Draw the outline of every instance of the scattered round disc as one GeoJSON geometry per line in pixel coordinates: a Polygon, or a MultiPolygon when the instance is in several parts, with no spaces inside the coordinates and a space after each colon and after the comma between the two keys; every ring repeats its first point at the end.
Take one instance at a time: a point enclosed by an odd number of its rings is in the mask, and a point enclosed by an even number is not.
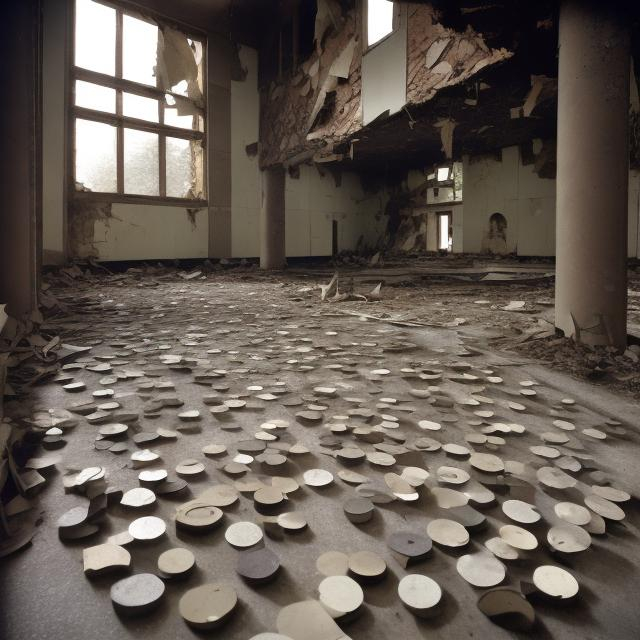
{"type": "Polygon", "coordinates": [[[139,615],[149,612],[158,606],[165,592],[165,585],[161,579],[151,573],[141,573],[122,579],[111,586],[110,594],[112,602],[117,611],[129,615],[139,615]]]}
{"type": "Polygon", "coordinates": [[[557,489],[565,489],[574,487],[577,483],[577,480],[560,469],[552,467],[542,467],[536,471],[537,479],[546,486],[557,489]]]}
{"type": "Polygon", "coordinates": [[[591,520],[591,514],[587,508],[577,504],[569,502],[559,502],[554,505],[554,511],[559,518],[571,524],[581,526],[587,525],[591,520]]]}
{"type": "Polygon", "coordinates": [[[501,458],[492,454],[479,453],[473,452],[470,457],[469,462],[471,466],[481,471],[488,473],[499,473],[504,471],[504,464],[501,458]]]}
{"type": "Polygon", "coordinates": [[[418,561],[428,556],[432,548],[432,542],[430,538],[411,532],[401,531],[393,534],[387,539],[387,544],[392,551],[414,561],[418,561]]]}
{"type": "Polygon", "coordinates": [[[263,632],[265,633],[260,633],[251,637],[249,640],[293,640],[288,636],[277,633],[267,632],[263,632]]]}
{"type": "Polygon", "coordinates": [[[165,495],[177,493],[184,490],[187,486],[187,482],[183,479],[175,479],[169,480],[167,479],[159,484],[154,486],[154,490],[157,495],[165,495]]]}
{"type": "Polygon", "coordinates": [[[452,443],[449,443],[442,446],[442,449],[449,455],[459,457],[465,457],[470,455],[470,450],[465,446],[452,443]]]}
{"type": "Polygon", "coordinates": [[[367,482],[370,480],[366,476],[350,470],[338,470],[338,476],[345,482],[351,484],[362,484],[367,482]]]}
{"type": "Polygon", "coordinates": [[[425,480],[430,477],[430,473],[426,470],[419,467],[405,467],[402,471],[400,477],[413,487],[418,487],[423,485],[425,480]]]}
{"type": "Polygon", "coordinates": [[[590,488],[594,494],[611,502],[619,503],[621,502],[625,502],[631,499],[630,494],[622,490],[614,488],[615,487],[594,485],[590,488]]]}
{"type": "Polygon", "coordinates": [[[199,501],[205,501],[213,506],[221,508],[229,506],[237,501],[239,496],[238,491],[232,486],[224,484],[214,486],[213,488],[207,490],[199,496],[199,501]]]}
{"type": "Polygon", "coordinates": [[[366,454],[367,461],[372,465],[381,466],[385,467],[392,466],[396,463],[395,457],[390,454],[378,451],[374,451],[366,454]]]}
{"type": "Polygon", "coordinates": [[[565,433],[551,432],[546,432],[541,435],[541,437],[546,443],[557,444],[565,444],[569,441],[569,437],[565,433]]]}
{"type": "Polygon", "coordinates": [[[575,429],[575,425],[571,422],[564,420],[557,419],[559,420],[553,420],[553,425],[556,427],[566,431],[574,431],[575,429]]]}
{"type": "Polygon", "coordinates": [[[516,549],[525,550],[534,550],[538,545],[537,538],[530,532],[520,527],[513,525],[504,525],[499,530],[500,537],[508,544],[516,549]]]}
{"type": "Polygon", "coordinates": [[[348,573],[349,563],[349,556],[341,552],[334,551],[330,551],[321,555],[316,562],[316,568],[321,574],[326,576],[345,575],[348,573]]]}
{"type": "Polygon", "coordinates": [[[185,622],[194,628],[204,630],[211,630],[224,623],[236,607],[237,601],[237,594],[232,587],[222,584],[206,584],[187,591],[181,598],[179,604],[179,611],[185,622]]]}
{"type": "Polygon", "coordinates": [[[459,574],[468,582],[474,586],[485,588],[496,586],[504,580],[506,573],[505,566],[491,553],[487,551],[481,551],[481,552],[465,555],[458,559],[456,567],[459,574]]]}
{"type": "Polygon", "coordinates": [[[318,588],[320,602],[334,619],[342,618],[344,616],[353,615],[361,606],[364,600],[364,594],[361,586],[350,577],[337,575],[335,576],[326,577],[320,584],[318,588]]]}
{"type": "Polygon", "coordinates": [[[271,486],[277,489],[286,495],[287,494],[295,492],[299,489],[299,485],[297,481],[293,478],[287,477],[275,476],[271,478],[271,486]]]}
{"type": "Polygon", "coordinates": [[[154,492],[149,489],[140,487],[132,489],[124,493],[120,502],[122,505],[134,508],[139,508],[151,505],[156,501],[156,496],[154,492]]]}
{"type": "Polygon", "coordinates": [[[138,479],[141,484],[147,483],[153,485],[154,485],[167,479],[168,475],[167,471],[164,469],[159,469],[157,470],[147,470],[143,471],[138,475],[138,479]]]}
{"type": "Polygon", "coordinates": [[[201,452],[205,455],[210,456],[214,456],[221,455],[227,452],[226,446],[221,444],[211,444],[203,447],[201,452]]]}
{"type": "Polygon", "coordinates": [[[535,612],[532,606],[518,590],[507,587],[500,587],[489,591],[482,594],[477,602],[479,610],[492,620],[496,624],[515,631],[528,631],[535,622],[535,612]]]}
{"type": "Polygon", "coordinates": [[[438,431],[442,429],[442,425],[440,423],[427,420],[422,420],[418,422],[418,425],[421,429],[433,431],[438,431]]]}
{"type": "Polygon", "coordinates": [[[546,458],[551,459],[559,458],[561,456],[560,452],[556,449],[552,447],[541,445],[537,446],[532,446],[529,448],[531,452],[538,456],[546,458]]]}
{"type": "Polygon", "coordinates": [[[452,520],[446,519],[435,519],[430,522],[427,527],[427,533],[432,540],[440,545],[454,548],[466,545],[469,541],[469,534],[463,525],[452,520]]]}
{"type": "Polygon", "coordinates": [[[196,460],[190,460],[192,459],[183,461],[176,466],[175,471],[178,475],[196,475],[204,472],[205,468],[204,464],[196,460]]]}
{"type": "Polygon", "coordinates": [[[436,470],[436,475],[439,482],[457,485],[464,484],[470,480],[470,476],[468,472],[457,467],[445,466],[441,466],[436,470]]]}
{"type": "Polygon", "coordinates": [[[519,557],[517,550],[500,537],[495,537],[487,540],[484,544],[487,549],[497,557],[506,560],[517,560],[519,557]]]}
{"type": "Polygon", "coordinates": [[[196,532],[201,532],[208,531],[216,527],[220,522],[223,516],[223,512],[217,507],[204,503],[195,501],[177,509],[175,518],[177,527],[186,530],[196,532]]]}
{"type": "Polygon", "coordinates": [[[128,427],[126,424],[116,423],[111,423],[103,425],[98,429],[100,434],[106,437],[110,437],[122,435],[128,431],[128,427]]]}
{"type": "Polygon", "coordinates": [[[333,483],[333,476],[330,472],[323,469],[311,469],[304,472],[303,478],[306,485],[314,487],[323,487],[333,483]]]}
{"type": "Polygon", "coordinates": [[[99,545],[83,549],[83,567],[85,575],[90,577],[100,575],[122,569],[129,569],[131,562],[131,556],[129,552],[120,545],[109,543],[99,545]]]}
{"type": "Polygon", "coordinates": [[[565,553],[576,553],[586,550],[591,544],[591,537],[588,532],[579,526],[571,524],[564,524],[550,528],[547,535],[547,539],[550,545],[558,551],[565,553]]]}
{"type": "Polygon", "coordinates": [[[153,516],[147,516],[145,517],[139,518],[130,523],[128,530],[130,534],[135,540],[150,541],[158,539],[166,533],[166,525],[163,519],[153,516]]]}
{"type": "Polygon", "coordinates": [[[373,502],[367,498],[358,497],[349,499],[344,503],[343,507],[346,517],[353,523],[358,524],[368,522],[373,516],[375,509],[373,502]]]}
{"type": "Polygon", "coordinates": [[[536,511],[535,506],[523,501],[517,500],[505,500],[502,505],[502,509],[506,516],[512,520],[524,524],[532,524],[539,521],[541,518],[540,512],[536,511]]]}
{"type": "Polygon", "coordinates": [[[251,583],[262,584],[274,579],[280,568],[280,562],[278,557],[274,552],[267,548],[255,549],[257,550],[245,551],[239,554],[238,560],[236,568],[238,574],[251,583]]]}
{"type": "Polygon", "coordinates": [[[286,512],[278,515],[277,520],[278,525],[287,532],[294,533],[304,530],[308,526],[306,520],[303,515],[297,512],[286,512]]]}
{"type": "Polygon", "coordinates": [[[442,447],[441,443],[434,439],[427,437],[419,437],[414,442],[414,447],[419,450],[429,452],[434,452],[440,450],[442,447]]]}
{"type": "Polygon", "coordinates": [[[548,565],[544,565],[537,568],[533,574],[533,582],[537,589],[543,593],[551,597],[563,600],[567,600],[576,596],[579,590],[579,585],[576,579],[567,571],[559,567],[548,565]]]}
{"type": "Polygon", "coordinates": [[[427,576],[416,574],[411,574],[402,578],[398,585],[398,596],[406,608],[419,617],[428,617],[434,613],[442,597],[442,591],[437,582],[427,576]]]}
{"type": "Polygon", "coordinates": [[[582,431],[583,434],[594,439],[601,440],[607,439],[606,433],[600,430],[593,428],[587,428],[582,431]]]}
{"type": "Polygon", "coordinates": [[[242,549],[250,548],[260,542],[263,538],[263,533],[260,527],[254,523],[243,521],[232,524],[228,527],[225,533],[225,538],[230,545],[235,548],[242,549]]]}
{"type": "Polygon", "coordinates": [[[361,579],[374,581],[383,577],[386,571],[386,564],[383,558],[373,552],[367,551],[361,551],[353,554],[349,557],[349,562],[348,567],[350,572],[361,579]]]}
{"type": "Polygon", "coordinates": [[[254,501],[257,505],[266,509],[273,509],[281,505],[285,499],[284,495],[278,488],[266,486],[256,491],[253,496],[254,501]]]}
{"type": "Polygon", "coordinates": [[[181,578],[186,576],[192,571],[195,566],[195,556],[190,550],[183,548],[174,548],[166,551],[161,554],[158,559],[158,570],[162,577],[167,578],[181,578]]]}
{"type": "Polygon", "coordinates": [[[449,509],[464,506],[468,503],[468,497],[462,492],[447,488],[437,487],[432,487],[431,492],[435,498],[439,507],[445,509],[449,509]]]}
{"type": "Polygon", "coordinates": [[[625,519],[625,512],[614,503],[598,495],[590,494],[585,497],[584,500],[585,505],[594,512],[606,520],[610,520],[619,521],[625,519]]]}

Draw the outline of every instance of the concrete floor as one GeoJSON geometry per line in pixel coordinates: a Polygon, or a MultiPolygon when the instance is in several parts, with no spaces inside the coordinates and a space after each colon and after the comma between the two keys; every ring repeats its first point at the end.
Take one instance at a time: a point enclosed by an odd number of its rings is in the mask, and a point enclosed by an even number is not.
{"type": "MultiPolygon", "coordinates": [[[[466,361],[478,370],[491,370],[504,379],[502,384],[483,383],[482,395],[494,399],[495,421],[522,423],[528,430],[523,436],[506,435],[507,444],[492,453],[537,468],[547,463],[528,450],[560,415],[577,424],[572,450],[591,455],[613,485],[640,496],[638,402],[513,355],[487,351],[481,338],[471,338],[475,327],[411,329],[342,315],[340,305],[320,304],[318,292],[280,278],[214,276],[187,282],[177,278],[128,280],[106,279],[55,292],[73,308],[56,322],[67,341],[79,345],[96,340],[93,355],[128,351],[126,369],[159,365],[158,355],[183,354],[200,358],[203,369],[224,369],[231,393],[244,394],[247,386],[286,382],[287,398],[308,394],[319,384],[338,386],[339,397],[327,400],[326,421],[352,407],[343,397],[358,396],[373,410],[383,397],[393,397],[416,410],[378,409],[398,416],[409,445],[416,436],[429,435],[444,443],[465,444],[464,435],[479,428],[468,424],[474,407],[458,404],[452,409],[439,409],[408,394],[410,387],[428,384],[402,378],[400,368],[442,368],[447,375],[450,363],[466,361]],[[583,428],[602,425],[607,416],[625,422],[629,435],[596,441],[581,434],[583,428]],[[459,418],[439,432],[423,432],[416,426],[419,419],[437,420],[446,414],[459,418]],[[518,395],[520,380],[538,380],[538,397],[527,400],[518,395]],[[515,413],[502,405],[511,398],[527,404],[527,414],[515,413]],[[394,341],[410,341],[416,347],[405,351],[383,351],[394,341]],[[576,399],[576,409],[552,410],[566,396],[576,399]],[[478,355],[462,358],[466,345],[482,348],[478,355]],[[375,379],[369,372],[384,366],[392,374],[375,379]],[[333,362],[345,365],[346,372],[324,367],[333,362]],[[156,351],[158,344],[172,345],[169,351],[156,351]],[[302,362],[316,367],[300,372],[302,362]]],[[[337,477],[332,487],[316,490],[305,486],[291,495],[291,509],[304,513],[310,525],[304,533],[264,542],[280,556],[283,571],[274,583],[253,589],[235,574],[237,552],[224,541],[224,526],[205,537],[177,533],[171,518],[177,505],[190,498],[188,493],[177,500],[162,498],[144,514],[111,507],[98,535],[70,545],[57,539],[56,519],[85,498],[62,490],[63,467],[105,466],[109,484],[126,490],[138,486],[137,471],[126,467],[129,453],[118,455],[92,448],[97,429],[81,418],[61,453],[63,461],[40,496],[45,519],[31,545],[0,563],[0,637],[9,640],[52,640],[148,638],[187,638],[195,636],[178,614],[178,599],[189,588],[207,582],[224,581],[236,588],[241,605],[227,625],[212,634],[230,640],[245,640],[262,631],[276,631],[276,614],[286,604],[315,597],[322,577],[315,568],[316,559],[325,551],[374,550],[387,560],[388,574],[382,583],[366,587],[362,615],[342,628],[351,639],[430,638],[506,638],[521,637],[495,625],[476,608],[481,591],[466,583],[455,569],[458,554],[436,547],[429,559],[405,570],[392,557],[384,541],[393,532],[406,529],[424,533],[430,519],[442,516],[424,488],[419,502],[379,505],[372,522],[355,526],[346,519],[341,504],[356,491],[337,477]],[[122,619],[113,610],[108,593],[115,575],[89,581],[82,572],[82,550],[126,529],[132,519],[152,513],[168,521],[167,537],[157,544],[130,544],[133,572],[155,572],[158,554],[174,546],[186,546],[194,551],[199,569],[186,582],[168,583],[166,600],[156,612],[138,619],[122,619]],[[432,620],[420,621],[403,607],[396,592],[398,581],[408,572],[428,574],[440,584],[445,594],[442,614],[432,620]]],[[[623,506],[628,517],[620,524],[608,524],[605,536],[594,536],[591,549],[564,559],[549,551],[545,532],[557,521],[552,506],[559,500],[580,501],[586,485],[564,492],[543,492],[533,476],[532,484],[498,497],[498,503],[511,496],[536,503],[544,520],[532,528],[542,546],[508,565],[506,584],[516,586],[542,564],[560,564],[573,573],[581,584],[579,598],[566,607],[535,600],[537,622],[529,637],[585,640],[633,640],[640,637],[640,514],[636,498],[623,506]]],[[[199,431],[149,447],[162,455],[157,468],[172,470],[181,459],[194,458],[205,461],[207,474],[189,483],[192,496],[215,483],[234,482],[219,469],[231,456],[218,461],[203,457],[201,447],[212,442],[225,443],[232,454],[235,442],[248,438],[268,419],[281,418],[291,423],[284,440],[304,442],[312,452],[289,461],[285,475],[299,476],[308,468],[321,467],[336,473],[341,467],[318,442],[326,428],[301,426],[293,416],[298,409],[247,397],[249,406],[228,416],[242,431],[225,431],[201,400],[208,387],[193,383],[193,374],[164,368],[160,379],[173,381],[184,408],[164,410],[158,419],[139,418],[141,430],[178,426],[177,412],[196,407],[203,413],[199,431]]],[[[91,394],[104,374],[81,371],[75,376],[88,384],[84,394],[68,394],[53,382],[36,387],[21,409],[63,408],[91,394]]],[[[142,379],[122,381],[112,387],[126,411],[141,411],[144,400],[136,390],[142,379]]],[[[498,505],[486,510],[489,528],[474,534],[466,553],[479,549],[507,520],[498,505]]],[[[470,470],[468,463],[437,453],[416,453],[414,463],[434,471],[444,463],[470,470]]],[[[227,523],[256,518],[252,500],[245,495],[225,513],[227,523]]],[[[381,481],[387,470],[364,463],[354,470],[381,481]]],[[[471,392],[472,387],[444,381],[442,390],[457,396],[471,392]]],[[[376,306],[362,303],[348,306],[374,314],[376,306]]],[[[578,479],[591,484],[585,472],[578,479]]],[[[258,463],[251,469],[261,475],[258,463]]]]}

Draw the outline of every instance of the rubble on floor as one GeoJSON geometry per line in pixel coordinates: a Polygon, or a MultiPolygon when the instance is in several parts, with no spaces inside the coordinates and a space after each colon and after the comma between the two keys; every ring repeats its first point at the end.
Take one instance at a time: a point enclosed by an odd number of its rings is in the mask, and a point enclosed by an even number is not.
{"type": "MultiPolygon", "coordinates": [[[[493,340],[514,347],[549,341],[549,280],[538,284],[416,279],[407,287],[400,277],[385,283],[378,300],[345,299],[338,305],[321,303],[319,289],[335,296],[342,274],[332,282],[314,271],[264,274],[247,267],[215,272],[199,268],[140,267],[120,274],[75,269],[49,276],[47,293],[56,306],[42,321],[29,360],[57,353],[56,369],[30,386],[30,360],[12,374],[20,383],[21,403],[8,403],[9,417],[56,453],[33,451],[18,463],[41,493],[47,520],[40,534],[47,542],[18,557],[0,592],[8,615],[34,607],[48,588],[45,576],[27,591],[14,588],[29,561],[53,546],[49,570],[67,575],[64,591],[49,596],[60,611],[74,600],[87,603],[78,630],[106,616],[118,626],[117,615],[144,616],[146,631],[164,629],[178,638],[185,624],[199,630],[225,623],[225,638],[245,638],[271,630],[301,640],[311,619],[320,637],[390,637],[390,617],[397,633],[416,634],[414,618],[433,615],[454,635],[471,621],[478,634],[506,639],[504,612],[518,616],[519,627],[578,639],[588,632],[574,612],[588,610],[596,617],[619,602],[620,582],[591,599],[613,554],[636,543],[638,482],[611,463],[618,453],[638,447],[634,426],[617,419],[611,407],[598,409],[541,379],[528,377],[520,359],[491,347],[493,340]],[[233,615],[240,606],[254,615],[233,615]]],[[[380,282],[377,269],[345,276],[364,290],[380,282]]],[[[621,604],[615,624],[630,630],[637,612],[621,604]]]]}

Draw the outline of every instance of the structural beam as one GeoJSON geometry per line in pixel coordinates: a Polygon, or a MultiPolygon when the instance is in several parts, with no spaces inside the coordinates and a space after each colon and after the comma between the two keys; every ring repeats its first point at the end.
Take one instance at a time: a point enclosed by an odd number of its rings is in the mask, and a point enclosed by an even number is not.
{"type": "Polygon", "coordinates": [[[282,269],[286,264],[285,243],[285,169],[281,166],[267,168],[262,171],[262,192],[260,230],[260,268],[265,269],[282,269]]]}
{"type": "Polygon", "coordinates": [[[629,22],[616,8],[616,2],[563,0],[560,11],[558,96],[556,240],[556,327],[566,335],[589,344],[607,344],[622,348],[626,345],[627,274],[626,269],[627,247],[630,44],[629,22]]]}

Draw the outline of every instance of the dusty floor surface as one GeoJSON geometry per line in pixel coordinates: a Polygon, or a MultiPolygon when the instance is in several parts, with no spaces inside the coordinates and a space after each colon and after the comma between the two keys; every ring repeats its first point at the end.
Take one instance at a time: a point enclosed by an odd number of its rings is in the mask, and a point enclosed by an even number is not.
{"type": "MultiPolygon", "coordinates": [[[[524,348],[527,328],[538,343],[556,339],[544,334],[553,292],[547,283],[495,285],[410,278],[383,285],[381,302],[320,303],[317,285],[327,278],[304,271],[266,276],[251,270],[213,273],[186,282],[169,269],[154,273],[105,276],[65,284],[58,279],[50,290],[67,309],[50,318],[47,329],[73,344],[94,346],[70,375],[86,383],[86,390],[72,395],[52,380],[34,387],[25,402],[8,406],[15,418],[40,410],[72,408],[73,403],[92,400],[92,392],[107,388],[124,411],[139,414],[128,435],[160,428],[180,430],[177,440],[159,439],[139,447],[127,437],[128,450],[117,455],[94,447],[98,427],[77,414],[78,426],[65,432],[66,446],[55,453],[62,457],[40,496],[43,519],[31,546],[0,562],[0,638],[13,639],[187,638],[195,635],[179,616],[178,599],[191,587],[218,580],[232,585],[238,593],[239,611],[213,636],[243,640],[263,631],[277,631],[276,619],[282,606],[318,596],[317,558],[326,551],[374,551],[387,561],[386,579],[364,588],[365,603],[358,619],[340,625],[350,638],[508,638],[521,636],[493,624],[475,605],[483,590],[469,585],[455,570],[459,556],[477,551],[509,521],[499,505],[509,498],[534,503],[543,517],[538,524],[524,526],[536,535],[540,547],[506,563],[506,586],[529,582],[537,566],[549,564],[565,567],[581,584],[577,600],[565,606],[532,596],[537,618],[534,629],[521,637],[634,640],[640,636],[640,514],[636,497],[640,492],[637,388],[627,382],[639,373],[632,356],[618,361],[609,353],[611,370],[565,372],[501,347],[524,348]],[[255,588],[245,584],[235,571],[238,554],[224,539],[225,528],[233,522],[258,519],[250,492],[225,511],[225,523],[204,537],[178,532],[172,519],[178,505],[214,485],[237,481],[221,469],[236,454],[236,442],[253,438],[265,421],[283,419],[290,425],[270,447],[285,450],[294,443],[304,443],[311,453],[293,456],[275,475],[295,477],[301,484],[284,510],[303,513],[309,525],[305,532],[264,541],[280,558],[283,570],[273,583],[255,588]],[[185,581],[167,583],[166,599],[157,611],[136,620],[119,617],[112,608],[108,591],[118,575],[89,580],[83,575],[82,550],[126,530],[133,518],[153,514],[167,521],[167,534],[159,543],[131,543],[132,572],[155,572],[158,554],[179,545],[194,551],[199,569],[185,581]],[[67,509],[87,502],[84,496],[63,491],[63,474],[94,465],[105,467],[108,486],[126,490],[138,486],[138,469],[130,468],[129,454],[146,446],[162,456],[151,468],[167,468],[171,477],[178,462],[194,457],[207,467],[178,498],[159,497],[155,505],[141,511],[112,505],[95,536],[68,544],[59,541],[55,522],[67,509]],[[424,535],[431,519],[452,517],[440,507],[430,489],[438,486],[437,469],[443,465],[462,468],[472,475],[468,485],[441,485],[463,492],[480,480],[497,495],[495,503],[481,508],[488,527],[471,533],[471,543],[459,552],[435,546],[429,559],[404,569],[391,554],[385,541],[395,531],[408,530],[424,535]],[[372,521],[358,526],[347,521],[342,506],[357,490],[337,477],[343,466],[333,456],[343,442],[373,453],[375,445],[352,436],[351,427],[379,425],[383,415],[397,417],[397,429],[386,419],[384,443],[401,446],[391,467],[375,466],[367,461],[351,469],[368,477],[382,495],[390,493],[383,476],[411,464],[431,471],[417,501],[378,504],[372,521]],[[555,553],[546,541],[549,528],[561,523],[553,508],[558,501],[582,504],[592,485],[608,483],[632,494],[632,500],[620,504],[627,516],[622,522],[607,521],[605,535],[593,535],[590,549],[574,554],[555,553]],[[441,613],[431,620],[421,621],[404,608],[397,595],[398,581],[408,573],[426,574],[439,582],[444,594],[441,613]],[[582,465],[574,488],[556,491],[538,482],[536,470],[556,463],[529,450],[550,433],[568,435],[568,443],[548,445],[582,465]],[[467,457],[420,451],[415,445],[422,436],[499,456],[513,473],[489,477],[472,468],[467,457]],[[494,444],[468,444],[467,436],[484,432],[493,423],[523,425],[525,434],[494,432],[494,444]],[[318,490],[302,485],[302,472],[315,467],[332,471],[333,485],[318,490]],[[245,399],[246,407],[214,416],[202,396],[245,399]],[[295,414],[310,404],[325,405],[322,422],[314,426],[299,423],[295,414]],[[209,459],[201,453],[203,445],[225,443],[229,455],[209,459]],[[153,399],[179,397],[184,406],[151,411],[153,399]],[[178,412],[198,408],[202,418],[196,423],[181,423],[178,412]],[[526,301],[526,313],[499,310],[511,300],[526,301]],[[372,410],[373,418],[340,417],[359,407],[372,410]],[[313,389],[319,385],[337,388],[335,397],[316,396],[313,389]],[[83,368],[99,362],[110,362],[111,372],[93,372],[83,368]],[[419,420],[437,421],[443,427],[435,432],[419,428],[419,420]],[[536,396],[522,396],[522,381],[535,381],[536,396]],[[195,376],[214,371],[220,376],[212,382],[195,383],[195,376]],[[575,431],[563,431],[552,424],[558,418],[575,424],[575,431]],[[328,425],[345,422],[349,431],[332,435],[328,425]],[[410,390],[431,388],[431,398],[416,397],[410,390]],[[592,427],[607,437],[599,440],[582,432],[592,427]],[[175,388],[153,389],[159,381],[172,382],[175,388]],[[477,378],[455,381],[461,370],[477,378]],[[265,392],[276,391],[275,400],[258,399],[265,392]],[[515,411],[508,403],[524,404],[525,411],[515,411]],[[396,326],[395,318],[419,326],[396,326]]],[[[376,281],[375,273],[354,277],[354,292],[367,293],[376,281]]],[[[271,482],[261,463],[255,460],[245,476],[271,482]]]]}

